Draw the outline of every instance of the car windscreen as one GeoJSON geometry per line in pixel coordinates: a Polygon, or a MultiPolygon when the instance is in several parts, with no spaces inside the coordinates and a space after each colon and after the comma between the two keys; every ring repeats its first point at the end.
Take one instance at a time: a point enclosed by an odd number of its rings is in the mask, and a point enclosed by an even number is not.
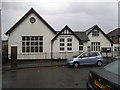
{"type": "Polygon", "coordinates": [[[120,60],[117,60],[105,66],[104,68],[112,73],[119,75],[120,75],[120,72],[117,70],[120,70],[120,60]]]}

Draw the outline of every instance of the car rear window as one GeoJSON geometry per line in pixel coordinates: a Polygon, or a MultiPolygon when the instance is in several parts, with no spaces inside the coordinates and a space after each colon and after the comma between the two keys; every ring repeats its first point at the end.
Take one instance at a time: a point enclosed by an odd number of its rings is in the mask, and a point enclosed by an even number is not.
{"type": "Polygon", "coordinates": [[[115,74],[120,75],[120,72],[117,70],[120,70],[120,60],[117,60],[105,66],[104,68],[109,71],[115,74]]]}

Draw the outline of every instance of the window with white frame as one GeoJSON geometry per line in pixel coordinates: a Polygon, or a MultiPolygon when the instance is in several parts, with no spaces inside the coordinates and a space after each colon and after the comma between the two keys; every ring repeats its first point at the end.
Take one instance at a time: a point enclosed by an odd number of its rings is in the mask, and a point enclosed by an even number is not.
{"type": "Polygon", "coordinates": [[[114,51],[120,51],[120,47],[118,46],[116,47],[114,47],[114,51]]]}
{"type": "Polygon", "coordinates": [[[117,47],[114,47],[114,51],[117,51],[117,47]]]}
{"type": "Polygon", "coordinates": [[[99,36],[99,30],[96,30],[96,29],[92,31],[92,36],[99,36]]]}
{"type": "Polygon", "coordinates": [[[79,51],[82,51],[83,49],[83,43],[81,42],[79,42],[79,51]]]}
{"type": "Polygon", "coordinates": [[[68,52],[72,51],[72,38],[60,38],[59,41],[60,42],[59,44],[60,50],[59,48],[60,52],[68,52]]]}
{"type": "Polygon", "coordinates": [[[58,39],[60,40],[60,51],[64,51],[65,49],[65,39],[63,38],[58,39]]]}
{"type": "Polygon", "coordinates": [[[72,51],[72,38],[67,38],[67,51],[72,51]]]}
{"type": "Polygon", "coordinates": [[[91,51],[100,51],[100,42],[91,42],[91,51]]]}
{"type": "Polygon", "coordinates": [[[22,36],[22,53],[26,53],[27,51],[27,53],[32,52],[30,53],[37,52],[43,52],[43,36],[22,36]]]}

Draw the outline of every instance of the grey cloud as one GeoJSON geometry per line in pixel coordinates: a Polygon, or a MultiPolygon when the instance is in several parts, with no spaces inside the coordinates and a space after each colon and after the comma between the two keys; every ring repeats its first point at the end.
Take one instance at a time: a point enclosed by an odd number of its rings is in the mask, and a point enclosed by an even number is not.
{"type": "Polygon", "coordinates": [[[118,19],[117,16],[118,15],[117,8],[117,3],[107,2],[99,2],[101,3],[95,2],[75,2],[57,3],[58,2],[52,3],[29,3],[11,2],[4,2],[6,3],[2,3],[3,28],[3,37],[5,37],[4,33],[16,22],[32,7],[50,24],[55,30],[61,30],[66,24],[70,26],[73,30],[85,30],[91,27],[96,24],[97,24],[106,32],[108,32],[113,29],[117,28],[118,19]]]}

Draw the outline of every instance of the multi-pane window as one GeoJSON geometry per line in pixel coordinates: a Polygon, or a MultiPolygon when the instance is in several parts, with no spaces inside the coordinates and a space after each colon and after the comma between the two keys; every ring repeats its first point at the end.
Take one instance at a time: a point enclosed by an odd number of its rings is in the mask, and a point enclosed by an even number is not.
{"type": "Polygon", "coordinates": [[[119,47],[114,47],[114,51],[120,51],[120,47],[118,46],[119,47]]]}
{"type": "Polygon", "coordinates": [[[100,51],[100,42],[91,42],[91,51],[100,51]]]}
{"type": "Polygon", "coordinates": [[[60,38],[60,51],[64,51],[65,46],[65,42],[64,38],[60,38]]]}
{"type": "Polygon", "coordinates": [[[22,51],[23,53],[28,52],[43,52],[43,36],[22,36],[22,51]]]}
{"type": "Polygon", "coordinates": [[[67,38],[67,51],[72,51],[72,38],[67,38]]]}
{"type": "Polygon", "coordinates": [[[59,41],[60,42],[59,45],[60,49],[58,50],[66,52],[69,51],[67,52],[72,51],[72,38],[60,38],[59,41]]]}
{"type": "Polygon", "coordinates": [[[64,42],[64,38],[62,38],[61,37],[60,42],[64,42]]]}
{"type": "Polygon", "coordinates": [[[79,42],[79,51],[82,51],[83,49],[83,43],[81,42],[79,42]]]}
{"type": "Polygon", "coordinates": [[[99,30],[96,30],[96,29],[92,31],[92,36],[99,36],[99,30]]]}

